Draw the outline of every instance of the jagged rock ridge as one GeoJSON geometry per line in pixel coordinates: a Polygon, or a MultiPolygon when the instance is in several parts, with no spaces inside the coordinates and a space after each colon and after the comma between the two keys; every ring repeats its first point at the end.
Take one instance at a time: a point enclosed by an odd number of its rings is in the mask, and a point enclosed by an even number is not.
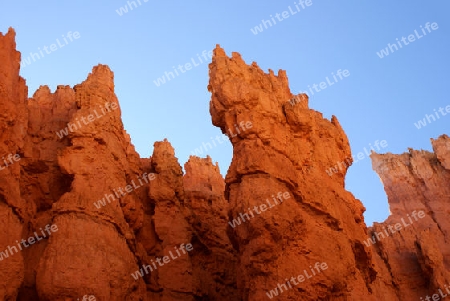
{"type": "Polygon", "coordinates": [[[432,142],[435,153],[414,151],[401,155],[372,155],[373,165],[383,181],[393,213],[386,222],[367,229],[363,219],[364,206],[344,188],[345,168],[331,178],[325,171],[331,166],[351,156],[348,140],[336,117],[328,121],[320,113],[308,108],[308,96],[291,94],[285,71],[265,73],[254,63],[248,66],[236,52],[229,58],[219,46],[214,51],[208,88],[212,95],[210,109],[213,123],[225,133],[236,132],[228,137],[233,145],[233,159],[225,180],[210,158],[190,157],[183,172],[169,141],[156,142],[151,158],[139,158],[122,124],[120,106],[114,92],[113,74],[107,66],[97,65],[84,82],[73,87],[59,86],[53,94],[47,86],[40,87],[29,100],[25,80],[19,76],[20,53],[16,51],[14,30],[10,29],[6,35],[0,34],[0,99],[1,155],[11,160],[0,172],[0,212],[1,218],[0,251],[9,253],[0,260],[0,300],[75,300],[92,294],[99,300],[268,300],[268,291],[281,288],[276,300],[415,300],[444,288],[449,269],[447,239],[448,235],[449,167],[450,139],[445,135],[432,142]],[[414,212],[424,212],[424,216],[402,230],[371,244],[368,240],[414,212]],[[49,225],[56,225],[58,230],[17,252],[12,252],[18,241],[31,237],[49,225]],[[289,279],[305,274],[302,282],[289,279]]]}

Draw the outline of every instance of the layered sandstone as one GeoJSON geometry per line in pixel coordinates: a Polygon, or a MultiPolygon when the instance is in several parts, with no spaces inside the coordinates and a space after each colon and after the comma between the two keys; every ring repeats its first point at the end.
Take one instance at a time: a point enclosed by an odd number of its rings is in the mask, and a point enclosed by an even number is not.
{"type": "Polygon", "coordinates": [[[0,35],[0,157],[20,159],[0,164],[0,253],[0,300],[81,300],[84,295],[93,295],[98,300],[186,300],[269,300],[268,292],[277,288],[276,300],[368,300],[405,301],[414,300],[443,288],[449,275],[448,218],[450,151],[450,139],[445,135],[432,141],[434,152],[414,151],[402,155],[372,154],[374,168],[380,175],[389,198],[392,214],[385,223],[366,228],[363,217],[364,207],[344,186],[346,167],[330,177],[325,170],[352,156],[348,140],[336,117],[327,120],[322,114],[309,108],[307,94],[292,95],[285,71],[264,73],[255,62],[248,66],[236,52],[229,57],[217,46],[210,68],[210,110],[213,124],[229,135],[233,148],[233,160],[224,180],[211,158],[190,157],[183,170],[168,140],[155,142],[151,158],[139,158],[122,124],[120,106],[114,91],[114,75],[106,65],[95,66],[84,82],[73,87],[60,85],[54,92],[42,85],[29,99],[25,81],[19,75],[20,53],[15,50],[15,33],[11,28],[6,35],[0,35]],[[370,244],[369,238],[410,217],[414,211],[425,215],[397,233],[370,244]],[[18,242],[39,233],[47,225],[56,225],[58,230],[20,251],[18,242]],[[291,278],[312,273],[317,263],[327,266],[297,285],[291,278]],[[193,248],[184,253],[180,250],[188,245],[193,248]]]}

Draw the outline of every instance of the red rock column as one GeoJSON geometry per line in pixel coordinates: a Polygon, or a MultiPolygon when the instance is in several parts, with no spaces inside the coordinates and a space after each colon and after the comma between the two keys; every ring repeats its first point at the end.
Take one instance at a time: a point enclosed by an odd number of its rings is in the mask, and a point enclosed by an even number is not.
{"type": "Polygon", "coordinates": [[[210,157],[202,158],[191,156],[184,166],[186,173],[183,178],[185,195],[184,205],[188,222],[193,227],[193,234],[192,243],[196,251],[192,257],[192,263],[195,285],[198,289],[198,298],[208,298],[212,300],[239,300],[240,296],[236,287],[237,255],[227,234],[228,224],[228,214],[229,204],[224,196],[225,182],[220,172],[218,164],[214,165],[210,157]]]}
{"type": "Polygon", "coordinates": [[[168,141],[154,143],[154,150],[151,160],[151,165],[156,174],[156,178],[150,184],[149,196],[155,206],[153,219],[155,227],[155,232],[160,242],[159,249],[154,258],[148,258],[148,265],[151,259],[162,258],[169,255],[170,262],[158,267],[153,273],[157,276],[157,281],[159,285],[163,290],[160,295],[161,300],[168,301],[182,300],[189,301],[194,301],[194,296],[191,257],[196,250],[192,250],[186,254],[180,253],[181,257],[175,252],[182,244],[186,245],[191,242],[192,233],[190,225],[186,222],[182,204],[184,197],[182,170],[175,156],[174,150],[168,141]],[[177,258],[172,259],[170,252],[177,258]]]}
{"type": "Polygon", "coordinates": [[[11,300],[16,299],[20,287],[24,278],[24,271],[23,254],[20,247],[16,241],[20,242],[26,232],[23,226],[22,221],[31,215],[30,208],[21,197],[19,180],[21,167],[20,160],[23,156],[23,143],[27,128],[27,119],[28,115],[26,109],[27,89],[24,79],[19,76],[20,62],[20,53],[15,50],[15,32],[11,27],[6,35],[0,34],[0,159],[0,205],[0,250],[1,254],[0,269],[0,300],[11,300]]]}
{"type": "Polygon", "coordinates": [[[45,300],[58,300],[62,295],[76,299],[85,295],[93,295],[99,300],[138,300],[147,293],[142,278],[136,280],[130,275],[138,270],[138,263],[135,256],[135,242],[133,225],[139,224],[142,214],[142,201],[134,189],[127,191],[125,187],[130,184],[130,180],[139,176],[142,172],[139,168],[139,158],[130,145],[129,139],[124,131],[120,116],[120,111],[114,91],[113,75],[107,66],[98,65],[83,83],[74,87],[77,110],[70,118],[71,128],[67,137],[70,143],[60,153],[58,160],[62,173],[73,178],[69,191],[61,196],[52,208],[53,215],[52,222],[58,227],[58,231],[52,234],[37,268],[36,285],[39,298],[45,300]],[[103,199],[105,206],[97,203],[103,199]],[[106,200],[105,194],[109,195],[106,200]]]}
{"type": "MultiPolygon", "coordinates": [[[[212,95],[210,108],[213,124],[221,128],[223,133],[230,133],[230,139],[233,146],[233,159],[226,177],[226,196],[230,203],[229,221],[241,219],[240,225],[230,226],[230,237],[239,253],[238,284],[243,300],[265,300],[269,291],[287,284],[287,280],[307,272],[311,273],[310,267],[318,263],[328,263],[328,269],[305,281],[295,284],[279,293],[277,300],[377,300],[378,296],[371,295],[376,281],[376,273],[370,250],[364,247],[363,242],[366,236],[366,230],[362,214],[365,209],[343,186],[347,165],[332,177],[326,173],[327,169],[351,156],[347,138],[335,116],[329,121],[316,111],[309,109],[307,95],[298,95],[294,105],[289,101],[295,96],[290,92],[286,73],[280,70],[276,76],[271,69],[267,75],[254,63],[247,66],[238,53],[233,53],[230,59],[221,48],[217,46],[210,68],[210,80],[208,88],[212,95]],[[242,128],[248,122],[253,126],[242,128]]],[[[383,296],[396,295],[384,289],[383,296]]]]}

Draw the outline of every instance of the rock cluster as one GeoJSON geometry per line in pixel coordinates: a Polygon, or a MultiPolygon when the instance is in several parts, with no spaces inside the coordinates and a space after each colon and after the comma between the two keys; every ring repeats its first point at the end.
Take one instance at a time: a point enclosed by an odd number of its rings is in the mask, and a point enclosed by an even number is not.
{"type": "Polygon", "coordinates": [[[373,168],[380,175],[388,195],[392,214],[384,223],[376,223],[369,229],[364,222],[364,205],[344,188],[345,168],[330,177],[325,170],[351,156],[348,140],[336,117],[329,120],[308,107],[307,94],[292,95],[285,71],[264,73],[255,62],[248,66],[236,52],[230,57],[217,45],[211,64],[208,89],[211,93],[210,111],[213,124],[226,133],[232,132],[233,160],[224,180],[211,158],[190,157],[183,170],[168,140],[156,142],[151,158],[140,158],[122,124],[120,106],[114,91],[113,73],[106,65],[95,66],[84,82],[73,87],[59,85],[53,94],[47,86],[42,86],[29,99],[25,80],[19,76],[21,54],[16,50],[14,29],[0,35],[0,189],[0,300],[76,300],[92,295],[98,300],[186,301],[221,300],[369,300],[403,301],[416,300],[444,289],[449,275],[449,212],[446,205],[450,200],[450,138],[444,135],[432,141],[434,153],[410,150],[406,155],[372,154],[373,168]],[[49,225],[56,225],[58,230],[32,245],[22,242],[49,225]],[[252,126],[239,131],[241,124],[252,126]]]}

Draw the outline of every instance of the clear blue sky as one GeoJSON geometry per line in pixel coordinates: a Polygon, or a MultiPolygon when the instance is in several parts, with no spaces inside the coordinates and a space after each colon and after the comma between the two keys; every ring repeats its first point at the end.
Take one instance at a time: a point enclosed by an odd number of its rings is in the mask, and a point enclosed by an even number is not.
{"type": "MultiPolygon", "coordinates": [[[[229,55],[234,51],[241,53],[247,64],[255,60],[264,71],[283,69],[287,71],[292,92],[297,93],[325,80],[339,69],[348,69],[350,76],[310,96],[310,107],[321,112],[328,118],[335,114],[349,137],[354,156],[377,140],[386,140],[389,145],[382,152],[403,153],[409,148],[432,150],[428,139],[444,133],[449,134],[450,113],[418,130],[414,123],[437,110],[450,104],[450,98],[444,90],[449,81],[450,23],[448,1],[312,1],[312,5],[303,7],[292,0],[270,1],[175,1],[135,0],[138,7],[120,15],[115,11],[126,5],[127,1],[112,0],[80,1],[4,1],[0,14],[0,31],[5,33],[10,25],[17,30],[17,47],[24,57],[56,42],[58,38],[64,44],[62,35],[77,31],[81,36],[22,69],[21,74],[27,81],[30,97],[41,84],[48,84],[53,92],[58,84],[74,85],[83,81],[94,65],[107,64],[114,71],[116,90],[122,109],[124,125],[141,157],[151,156],[154,142],[167,138],[171,142],[182,165],[186,162],[190,153],[221,132],[212,125],[209,112],[208,71],[207,63],[199,64],[197,55],[220,44],[229,55]],[[180,64],[184,65],[193,59],[199,65],[158,87],[153,82],[180,64]],[[416,29],[421,38],[401,47],[382,59],[376,54],[390,43],[414,33],[416,29]],[[276,19],[276,24],[255,35],[250,29],[260,24],[262,19],[269,20],[271,15],[276,19]],[[425,36],[420,29],[428,22],[438,24],[438,28],[425,36]],[[277,21],[275,14],[287,11],[285,20],[277,21]]],[[[346,186],[367,208],[365,215],[368,226],[374,221],[383,221],[388,215],[387,199],[379,178],[371,168],[370,159],[365,158],[352,166],[347,175],[346,186]]],[[[207,152],[220,166],[222,174],[226,173],[232,154],[231,144],[227,142],[207,152]]]]}

